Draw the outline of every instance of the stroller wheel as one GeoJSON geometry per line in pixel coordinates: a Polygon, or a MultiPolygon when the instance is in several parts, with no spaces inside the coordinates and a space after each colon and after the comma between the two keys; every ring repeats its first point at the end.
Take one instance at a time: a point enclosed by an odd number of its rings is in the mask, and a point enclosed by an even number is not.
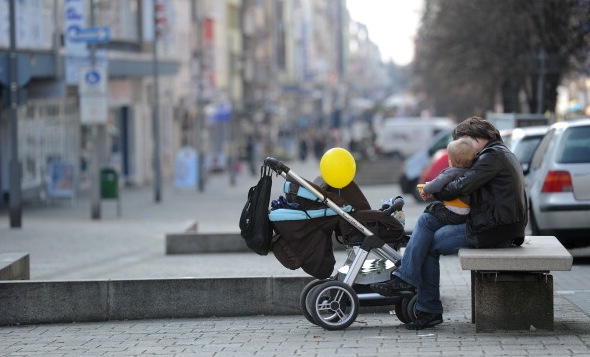
{"type": "Polygon", "coordinates": [[[346,284],[339,281],[327,281],[312,288],[306,299],[307,310],[313,318],[316,324],[328,330],[336,330],[345,329],[353,323],[358,315],[359,303],[356,293],[353,288],[346,284]]]}
{"type": "MultiPolygon", "coordinates": [[[[319,283],[311,287],[305,299],[305,310],[307,314],[311,319],[310,323],[311,322],[316,325],[318,325],[314,317],[314,313],[313,312],[315,308],[314,304],[312,300],[313,296],[313,292],[318,289],[318,285],[320,285],[324,281],[320,281],[319,283]]],[[[326,319],[330,321],[337,321],[338,319],[338,315],[336,314],[332,314],[332,316],[325,316],[325,320],[326,319]]]]}
{"type": "Polygon", "coordinates": [[[308,310],[306,301],[308,296],[310,296],[310,291],[315,287],[324,282],[324,280],[315,279],[308,283],[303,289],[300,296],[300,308],[303,315],[311,324],[316,324],[314,319],[308,310]]]}
{"type": "Polygon", "coordinates": [[[409,299],[405,298],[402,301],[394,305],[394,310],[397,317],[403,324],[410,322],[407,315],[406,311],[404,308],[404,302],[409,299]]]}
{"type": "Polygon", "coordinates": [[[410,298],[404,299],[402,302],[402,307],[404,315],[407,321],[403,321],[401,322],[407,323],[412,322],[416,320],[416,311],[415,307],[416,305],[417,295],[415,295],[410,298]]]}

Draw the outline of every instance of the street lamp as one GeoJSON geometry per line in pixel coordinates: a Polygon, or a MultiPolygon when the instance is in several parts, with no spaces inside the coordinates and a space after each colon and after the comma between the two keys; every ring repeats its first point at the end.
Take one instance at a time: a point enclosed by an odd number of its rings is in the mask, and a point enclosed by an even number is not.
{"type": "Polygon", "coordinates": [[[22,224],[21,180],[21,166],[18,157],[18,114],[17,110],[18,102],[18,66],[16,46],[16,8],[15,0],[10,0],[9,5],[10,27],[9,73],[10,124],[11,149],[10,172],[10,196],[9,204],[10,228],[20,228],[22,224]]]}
{"type": "Polygon", "coordinates": [[[159,114],[159,81],[158,58],[157,46],[159,38],[163,36],[163,32],[167,31],[166,4],[161,0],[156,0],[154,3],[154,15],[153,19],[154,23],[153,42],[152,52],[153,56],[153,108],[152,125],[153,143],[154,147],[153,154],[154,186],[154,199],[157,203],[161,201],[161,187],[162,183],[160,157],[160,149],[159,114]]]}

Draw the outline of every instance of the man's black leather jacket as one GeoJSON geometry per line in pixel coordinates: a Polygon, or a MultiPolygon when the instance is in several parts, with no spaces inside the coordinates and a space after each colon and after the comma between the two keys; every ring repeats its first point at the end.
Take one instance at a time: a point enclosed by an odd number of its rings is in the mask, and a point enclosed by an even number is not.
{"type": "Polygon", "coordinates": [[[462,176],[446,185],[442,191],[434,195],[437,200],[450,200],[463,195],[469,195],[471,208],[466,224],[466,231],[467,241],[470,247],[481,248],[502,247],[512,244],[522,244],[525,228],[528,221],[528,211],[523,172],[521,165],[516,157],[500,140],[489,142],[476,157],[470,169],[462,176]]]}

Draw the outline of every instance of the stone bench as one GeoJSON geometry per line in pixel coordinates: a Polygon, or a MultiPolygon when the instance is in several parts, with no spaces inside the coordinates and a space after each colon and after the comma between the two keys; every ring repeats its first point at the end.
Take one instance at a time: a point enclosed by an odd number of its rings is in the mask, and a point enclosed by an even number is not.
{"type": "Polygon", "coordinates": [[[166,235],[166,254],[170,255],[175,254],[193,254],[216,253],[223,253],[252,252],[246,245],[244,240],[239,233],[208,233],[187,232],[183,233],[172,233],[166,235]]]}
{"type": "Polygon", "coordinates": [[[166,234],[166,254],[170,255],[175,254],[190,254],[213,253],[236,252],[246,252],[250,251],[247,247],[243,238],[241,237],[239,232],[233,233],[198,233],[198,225],[196,221],[189,221],[184,226],[180,233],[170,233],[166,234]]]}
{"type": "Polygon", "coordinates": [[[0,280],[30,280],[30,259],[28,253],[0,253],[0,280]]]}
{"type": "Polygon", "coordinates": [[[571,255],[554,236],[526,236],[523,246],[499,249],[460,249],[459,254],[461,269],[471,271],[472,315],[472,323],[475,323],[476,332],[500,330],[532,330],[536,329],[553,330],[554,319],[553,290],[553,277],[549,271],[571,271],[573,259],[571,255]]]}

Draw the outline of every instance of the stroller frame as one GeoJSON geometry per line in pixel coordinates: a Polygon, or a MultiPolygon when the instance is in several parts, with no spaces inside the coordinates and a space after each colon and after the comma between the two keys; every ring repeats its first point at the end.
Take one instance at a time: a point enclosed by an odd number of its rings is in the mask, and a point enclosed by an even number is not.
{"type": "MultiPolygon", "coordinates": [[[[393,304],[397,317],[404,323],[415,320],[415,295],[402,295],[388,298],[373,292],[356,292],[354,287],[371,252],[381,259],[394,263],[403,258],[401,254],[323,194],[278,159],[267,157],[263,163],[285,179],[290,178],[306,189],[330,208],[334,210],[337,214],[365,236],[360,245],[353,247],[345,263],[349,268],[343,273],[338,273],[333,277],[325,280],[317,279],[310,282],[302,291],[300,301],[302,312],[308,321],[329,330],[337,330],[344,329],[351,325],[357,317],[360,301],[366,302],[366,305],[384,305],[379,300],[388,304],[393,304]]],[[[390,279],[390,274],[384,277],[377,277],[378,281],[385,281],[390,279]]]]}

